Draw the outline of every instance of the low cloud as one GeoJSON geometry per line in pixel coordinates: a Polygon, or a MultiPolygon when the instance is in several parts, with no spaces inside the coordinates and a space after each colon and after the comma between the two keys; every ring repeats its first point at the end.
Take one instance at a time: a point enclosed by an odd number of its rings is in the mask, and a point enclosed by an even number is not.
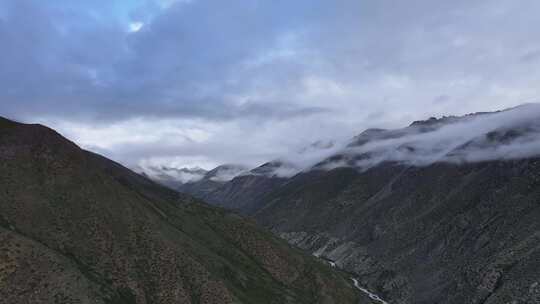
{"type": "Polygon", "coordinates": [[[335,156],[320,163],[317,168],[330,169],[345,166],[350,166],[366,170],[385,162],[394,162],[414,166],[424,166],[439,162],[446,162],[459,163],[514,159],[531,157],[540,155],[540,104],[529,104],[501,112],[478,114],[461,117],[449,117],[418,122],[404,129],[390,130],[369,130],[358,137],[344,149],[335,154],[335,156]]]}
{"type": "Polygon", "coordinates": [[[145,174],[154,180],[173,186],[187,183],[196,182],[204,178],[207,171],[201,168],[182,168],[182,169],[160,166],[162,167],[153,167],[148,165],[140,167],[134,169],[140,173],[145,174]]]}
{"type": "Polygon", "coordinates": [[[245,172],[244,175],[261,175],[269,177],[289,178],[301,172],[310,168],[317,163],[330,156],[341,151],[345,148],[345,141],[338,143],[335,141],[317,141],[296,151],[287,154],[266,163],[252,170],[245,172]]]}
{"type": "Polygon", "coordinates": [[[248,167],[241,165],[221,165],[210,171],[206,176],[208,178],[212,181],[219,182],[226,182],[231,180],[247,171],[248,167]]]}
{"type": "Polygon", "coordinates": [[[499,112],[479,113],[462,116],[450,116],[413,122],[410,126],[399,129],[368,129],[351,140],[333,141],[318,141],[306,147],[274,159],[249,171],[244,167],[218,167],[212,180],[221,181],[228,181],[239,175],[260,175],[271,177],[289,178],[303,171],[318,170],[331,170],[342,167],[351,167],[364,171],[386,162],[397,163],[408,166],[426,166],[439,162],[446,162],[458,164],[496,160],[509,160],[540,156],[540,104],[529,104],[499,112]]]}

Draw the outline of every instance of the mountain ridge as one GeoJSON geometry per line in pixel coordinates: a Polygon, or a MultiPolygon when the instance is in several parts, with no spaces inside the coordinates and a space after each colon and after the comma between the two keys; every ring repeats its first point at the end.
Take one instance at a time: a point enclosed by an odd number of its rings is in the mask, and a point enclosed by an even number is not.
{"type": "Polygon", "coordinates": [[[236,178],[221,188],[243,197],[243,207],[237,207],[233,194],[221,195],[216,190],[213,202],[227,208],[238,209],[292,244],[331,261],[339,267],[355,274],[361,284],[391,303],[450,304],[472,303],[477,304],[540,303],[540,238],[540,135],[540,105],[528,105],[504,111],[474,114],[457,117],[429,120],[396,130],[371,129],[354,139],[360,142],[328,157],[314,166],[271,186],[253,188],[250,182],[236,178]]]}
{"type": "Polygon", "coordinates": [[[101,156],[81,149],[51,129],[42,126],[11,123],[6,129],[0,124],[0,303],[11,303],[182,303],[357,303],[360,299],[348,277],[290,247],[237,215],[205,204],[198,200],[163,187],[101,156]]]}

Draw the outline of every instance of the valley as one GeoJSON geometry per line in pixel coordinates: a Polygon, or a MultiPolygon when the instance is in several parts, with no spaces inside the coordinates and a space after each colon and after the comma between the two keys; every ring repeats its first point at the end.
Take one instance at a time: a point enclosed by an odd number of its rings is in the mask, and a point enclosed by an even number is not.
{"type": "MultiPolygon", "coordinates": [[[[520,303],[537,303],[540,296],[537,289],[540,266],[540,169],[539,150],[532,147],[538,143],[540,112],[535,104],[502,112],[478,114],[417,122],[402,130],[387,130],[367,131],[352,140],[343,151],[330,155],[306,169],[301,169],[291,176],[244,173],[200,196],[213,204],[234,210],[254,219],[260,224],[295,246],[333,263],[338,267],[354,274],[357,283],[391,303],[506,303],[514,298],[520,303]],[[464,135],[455,131],[475,126],[474,132],[464,135]],[[446,148],[438,143],[442,140],[452,143],[446,148]],[[528,154],[517,154],[513,149],[522,149],[528,154]]],[[[197,182],[188,186],[196,189],[197,182]]]]}

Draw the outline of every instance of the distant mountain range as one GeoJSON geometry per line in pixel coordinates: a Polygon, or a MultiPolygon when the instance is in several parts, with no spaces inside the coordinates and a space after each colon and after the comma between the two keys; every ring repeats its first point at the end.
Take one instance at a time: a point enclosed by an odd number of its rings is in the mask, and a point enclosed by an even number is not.
{"type": "MultiPolygon", "coordinates": [[[[178,303],[222,304],[227,303],[303,303],[310,304],[371,303],[353,284],[349,274],[333,270],[327,263],[305,254],[237,215],[208,205],[190,196],[174,192],[103,157],[83,150],[45,126],[21,124],[0,117],[0,303],[101,303],[105,304],[178,303]]],[[[181,176],[203,174],[210,176],[210,172],[165,169],[164,174],[181,176]]],[[[213,179],[230,172],[218,170],[209,180],[213,179]]]]}
{"type": "Polygon", "coordinates": [[[156,167],[148,166],[143,169],[141,168],[135,168],[135,171],[140,173],[145,176],[166,186],[173,188],[180,184],[196,182],[202,179],[208,171],[198,167],[192,168],[178,168],[163,166],[156,167]]]}
{"type": "Polygon", "coordinates": [[[414,122],[405,128],[393,130],[369,129],[345,143],[331,145],[303,158],[296,155],[272,161],[226,181],[208,187],[203,180],[178,185],[174,188],[192,194],[212,204],[235,210],[251,217],[294,245],[332,261],[338,266],[357,275],[359,282],[391,303],[479,303],[492,304],[515,303],[540,303],[540,105],[529,104],[503,111],[437,118],[414,122]]]}

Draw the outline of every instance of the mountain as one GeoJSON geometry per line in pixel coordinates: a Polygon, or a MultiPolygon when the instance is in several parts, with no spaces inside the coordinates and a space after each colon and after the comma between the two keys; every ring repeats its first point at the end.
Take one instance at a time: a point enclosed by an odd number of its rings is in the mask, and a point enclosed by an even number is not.
{"type": "Polygon", "coordinates": [[[271,161],[249,171],[244,170],[244,172],[229,180],[222,180],[218,181],[206,177],[200,181],[184,184],[177,188],[178,191],[188,193],[213,205],[239,211],[245,213],[249,210],[256,210],[260,207],[257,204],[262,197],[276,187],[282,184],[286,179],[283,174],[287,175],[290,170],[295,170],[287,164],[279,161],[271,161]]]}
{"type": "MultiPolygon", "coordinates": [[[[243,212],[291,243],[313,254],[334,262],[339,267],[355,274],[358,282],[390,303],[449,304],[476,303],[492,304],[515,303],[540,303],[540,106],[532,104],[494,113],[477,113],[459,117],[454,116],[417,121],[404,128],[395,130],[369,129],[354,138],[338,151],[301,170],[295,175],[263,189],[245,182],[239,187],[240,177],[235,178],[222,187],[236,187],[252,197],[243,197],[243,212]]],[[[231,200],[223,196],[224,203],[231,200]]]]}
{"type": "Polygon", "coordinates": [[[313,257],[307,256],[237,215],[207,205],[189,196],[172,191],[105,158],[81,149],[52,130],[40,125],[26,125],[0,118],[0,303],[220,303],[360,303],[369,303],[369,299],[363,301],[346,274],[334,270],[313,257]]]}
{"type": "Polygon", "coordinates": [[[177,184],[182,184],[194,182],[198,181],[204,178],[208,171],[198,167],[190,168],[179,168],[163,166],[146,166],[143,168],[140,167],[135,169],[136,172],[139,172],[143,175],[165,186],[173,189],[179,185],[177,184]]]}
{"type": "Polygon", "coordinates": [[[288,168],[284,163],[274,161],[265,164],[235,178],[230,181],[223,184],[200,198],[211,204],[229,209],[236,210],[245,213],[252,210],[255,211],[260,207],[257,203],[268,193],[283,183],[286,179],[276,173],[282,168],[288,168]]]}
{"type": "Polygon", "coordinates": [[[237,176],[248,170],[245,166],[240,165],[226,164],[217,167],[205,173],[205,174],[201,179],[184,183],[178,183],[172,187],[174,189],[178,191],[188,193],[196,197],[204,200],[210,194],[237,176]]]}
{"type": "Polygon", "coordinates": [[[509,303],[514,300],[521,300],[515,303],[540,303],[540,292],[537,288],[540,267],[540,158],[531,158],[526,160],[495,161],[457,165],[448,163],[439,163],[424,167],[383,164],[360,173],[350,168],[345,168],[301,174],[267,196],[262,208],[253,215],[258,221],[295,245],[333,261],[339,266],[358,275],[362,283],[388,300],[401,303],[509,303]]]}
{"type": "Polygon", "coordinates": [[[309,163],[312,159],[316,159],[322,155],[328,154],[328,151],[335,148],[335,143],[331,141],[317,141],[299,151],[294,155],[298,159],[307,159],[307,161],[301,161],[298,164],[292,161],[284,159],[278,159],[270,161],[250,170],[244,167],[234,175],[229,175],[230,179],[223,179],[217,182],[205,177],[201,180],[190,182],[174,188],[181,192],[188,193],[209,203],[218,206],[248,214],[258,209],[263,197],[277,187],[302,170],[305,162],[309,163]]]}

